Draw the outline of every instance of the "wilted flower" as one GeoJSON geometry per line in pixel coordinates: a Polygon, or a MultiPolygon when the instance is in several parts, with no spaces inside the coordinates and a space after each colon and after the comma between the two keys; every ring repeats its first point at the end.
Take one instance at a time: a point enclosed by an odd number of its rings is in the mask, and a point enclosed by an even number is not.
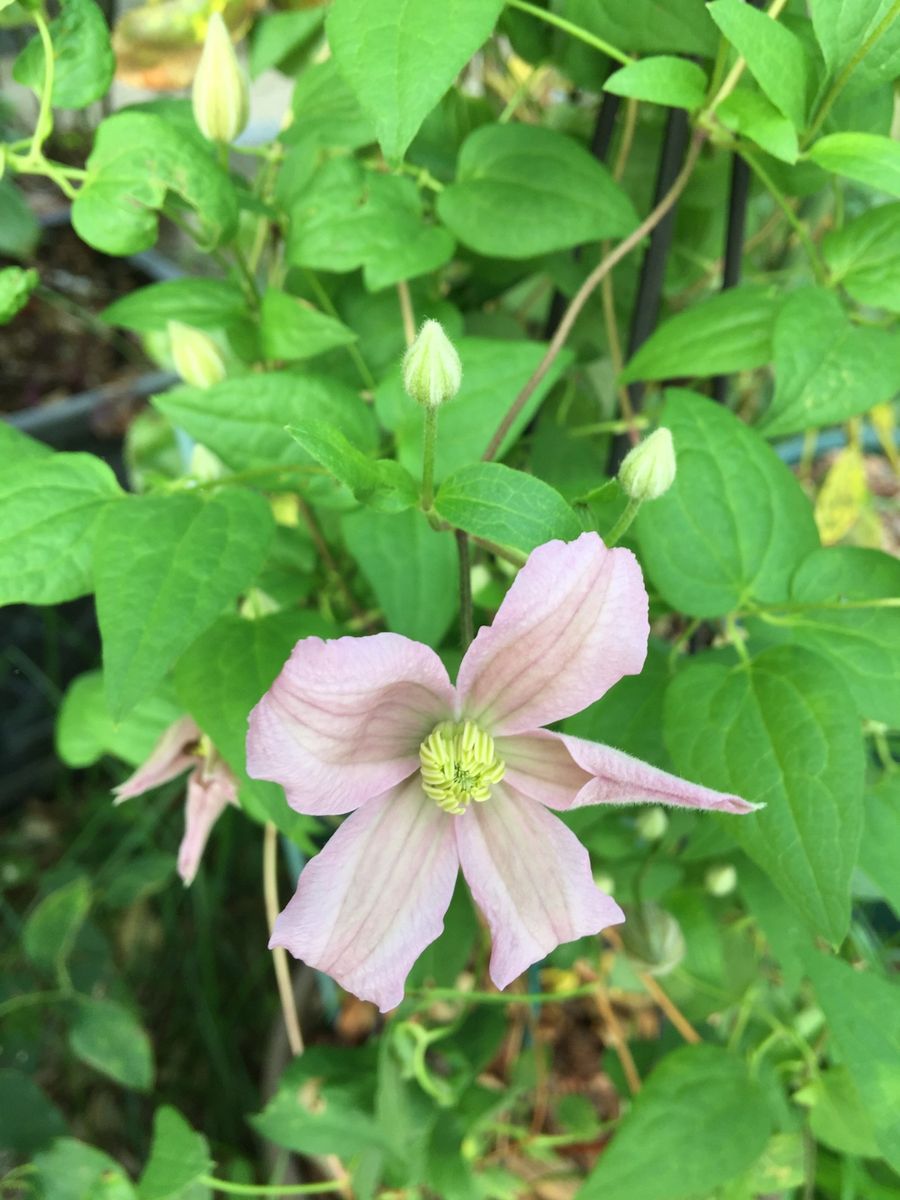
{"type": "Polygon", "coordinates": [[[196,875],[205,846],[213,826],[228,804],[237,805],[237,785],[233,774],[191,718],[185,715],[165,731],[147,759],[126,781],[114,789],[117,804],[145,793],[175,778],[189,768],[193,768],[187,782],[185,809],[185,831],[179,848],[178,873],[187,887],[196,875]]]}
{"type": "Polygon", "coordinates": [[[183,380],[191,386],[205,389],[221,381],[226,375],[226,365],[216,344],[206,333],[178,321],[170,320],[167,325],[172,359],[176,370],[183,380]]]}
{"type": "Polygon", "coordinates": [[[210,17],[203,49],[193,84],[192,99],[194,116],[199,129],[208,140],[229,144],[245,129],[249,113],[249,101],[247,80],[236,56],[229,32],[221,13],[215,11],[210,17]]]}
{"type": "Polygon", "coordinates": [[[568,810],[587,805],[644,802],[742,813],[754,809],[748,802],[679,779],[614,749],[540,728],[591,705],[624,675],[640,672],[647,651],[648,602],[637,560],[625,549],[608,550],[597,534],[587,533],[570,543],[554,541],[535,549],[511,586],[491,626],[482,628],[464,657],[455,688],[434,650],[392,633],[327,641],[312,637],[298,642],[285,668],[251,714],[247,766],[252,776],[282,783],[292,808],[312,816],[354,812],[302,872],[295,896],[277,920],[272,940],[387,1012],[402,1000],[405,979],[415,959],[440,933],[460,867],[493,933],[490,975],[500,989],[558,945],[623,921],[621,908],[594,885],[588,852],[550,809],[568,810]]]}
{"type": "Polygon", "coordinates": [[[671,487],[676,475],[676,461],[671,432],[663,426],[632,448],[622,462],[618,476],[622,488],[630,498],[641,502],[655,499],[662,495],[671,487]]]}
{"type": "Polygon", "coordinates": [[[440,405],[457,394],[461,385],[462,371],[459,355],[438,321],[429,319],[424,322],[415,340],[406,352],[403,362],[403,384],[408,395],[424,406],[433,407],[440,405]]]}

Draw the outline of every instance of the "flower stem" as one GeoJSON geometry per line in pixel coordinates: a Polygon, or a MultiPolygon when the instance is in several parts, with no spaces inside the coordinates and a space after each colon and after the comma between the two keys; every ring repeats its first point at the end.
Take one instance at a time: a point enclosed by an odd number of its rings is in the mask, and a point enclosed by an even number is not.
{"type": "Polygon", "coordinates": [[[633,62],[633,58],[602,38],[554,13],[523,0],[507,0],[507,6],[526,13],[558,28],[573,37],[598,50],[623,65],[633,62]]]}
{"type": "Polygon", "coordinates": [[[630,498],[625,509],[608,534],[603,538],[607,547],[615,546],[618,541],[629,528],[641,507],[642,501],[634,498],[630,498]]]}
{"type": "Polygon", "coordinates": [[[467,650],[473,639],[473,613],[471,583],[471,571],[468,534],[458,528],[455,532],[459,561],[460,624],[460,637],[463,654],[467,650]]]}
{"type": "Polygon", "coordinates": [[[40,156],[42,145],[52,130],[52,98],[55,68],[53,47],[48,24],[42,11],[36,10],[32,14],[42,43],[44,55],[44,78],[41,93],[39,112],[29,152],[28,158],[34,160],[40,156]]]}
{"type": "Polygon", "coordinates": [[[197,1182],[213,1190],[227,1194],[245,1196],[265,1196],[276,1197],[320,1194],[345,1190],[345,1182],[336,1180],[294,1185],[289,1184],[267,1185],[242,1184],[222,1180],[211,1176],[203,1175],[197,1179],[197,1182]]]}
{"type": "MultiPolygon", "coordinates": [[[[273,947],[272,952],[276,979],[288,1042],[292,1053],[297,1056],[303,1053],[304,1044],[295,1002],[286,950],[282,947],[273,947]]],[[[264,831],[263,864],[264,897],[268,928],[271,937],[279,907],[277,888],[277,830],[273,822],[267,822],[264,831]]],[[[209,1186],[221,1186],[210,1182],[209,1186]]]]}
{"type": "Polygon", "coordinates": [[[415,328],[415,321],[408,281],[402,280],[396,283],[401,312],[405,340],[407,348],[411,346],[415,340],[416,333],[415,328]]]}
{"type": "Polygon", "coordinates": [[[694,135],[681,170],[670,188],[639,226],[615,247],[586,278],[566,310],[542,360],[510,406],[493,435],[482,457],[485,462],[494,458],[514,422],[560,353],[579,315],[590,297],[606,276],[622,260],[660,223],[678,199],[688,182],[699,157],[706,135],[702,130],[697,130],[694,135]]]}
{"type": "Polygon", "coordinates": [[[434,472],[437,437],[438,405],[426,405],[425,410],[423,444],[423,458],[421,502],[423,510],[427,513],[432,509],[434,500],[434,472]]]}

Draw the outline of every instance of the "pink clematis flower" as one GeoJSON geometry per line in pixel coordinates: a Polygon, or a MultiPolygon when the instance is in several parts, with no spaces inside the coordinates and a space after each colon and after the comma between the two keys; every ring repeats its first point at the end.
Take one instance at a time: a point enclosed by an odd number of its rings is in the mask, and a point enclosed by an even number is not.
{"type": "Polygon", "coordinates": [[[146,761],[123,783],[114,789],[117,804],[140,795],[173,779],[189,768],[193,768],[188,779],[185,806],[185,830],[179,849],[177,870],[185,886],[189,886],[195,877],[212,827],[229,804],[237,806],[237,783],[231,771],[189,716],[184,716],[170,726],[162,735],[146,761]]]}
{"type": "Polygon", "coordinates": [[[353,812],[301,874],[296,893],[277,920],[271,942],[333,977],[346,989],[388,1011],[401,1001],[408,971],[423,949],[439,935],[460,867],[492,933],[491,979],[501,989],[558,945],[623,921],[620,907],[594,884],[587,850],[553,813],[595,804],[652,803],[744,813],[756,807],[743,800],[683,781],[617,750],[540,728],[583,709],[644,663],[648,636],[648,600],[637,561],[627,549],[607,549],[597,534],[587,532],[571,543],[553,541],[536,549],[516,577],[491,625],[481,629],[462,661],[455,688],[434,650],[393,633],[326,641],[313,637],[299,641],[278,678],[249,716],[248,773],[283,784],[289,804],[302,814],[325,815],[353,812]]]}

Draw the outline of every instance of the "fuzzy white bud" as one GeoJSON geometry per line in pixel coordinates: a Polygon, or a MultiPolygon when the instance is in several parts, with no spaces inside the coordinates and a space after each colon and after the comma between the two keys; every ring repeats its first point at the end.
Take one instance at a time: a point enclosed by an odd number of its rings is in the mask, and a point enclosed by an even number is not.
{"type": "Polygon", "coordinates": [[[642,811],[636,817],[636,827],[641,837],[648,841],[657,841],[665,835],[668,827],[668,816],[660,806],[653,806],[642,811]]]}
{"type": "Polygon", "coordinates": [[[424,407],[436,407],[456,395],[461,385],[462,367],[458,354],[439,322],[429,319],[422,326],[415,340],[407,351],[403,361],[403,382],[406,393],[424,407]]]}
{"type": "Polygon", "coordinates": [[[620,467],[618,478],[623,489],[630,498],[641,502],[655,499],[662,495],[671,487],[676,475],[676,461],[671,432],[666,428],[659,428],[636,446],[627,454],[620,467]]]}
{"type": "Polygon", "coordinates": [[[704,881],[707,892],[714,897],[724,897],[732,893],[737,886],[738,878],[736,868],[731,864],[720,864],[711,867],[707,870],[704,881]]]}
{"type": "Polygon", "coordinates": [[[185,382],[192,386],[205,389],[212,386],[225,378],[227,371],[221,353],[213,340],[203,332],[181,322],[172,320],[167,323],[172,361],[177,372],[185,382]]]}
{"type": "Polygon", "coordinates": [[[208,140],[228,144],[234,141],[246,126],[249,113],[249,100],[247,79],[238,61],[227,26],[220,13],[214,12],[210,17],[203,49],[193,84],[192,99],[194,116],[199,129],[208,140]]]}

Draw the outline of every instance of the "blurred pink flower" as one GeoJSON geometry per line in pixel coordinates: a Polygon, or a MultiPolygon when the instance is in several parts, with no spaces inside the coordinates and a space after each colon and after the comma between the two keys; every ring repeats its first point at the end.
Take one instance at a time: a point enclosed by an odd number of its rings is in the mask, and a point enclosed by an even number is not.
{"type": "Polygon", "coordinates": [[[250,715],[247,767],[251,776],[282,783],[291,807],[314,816],[353,812],[301,874],[296,893],[276,922],[271,942],[333,977],[346,989],[388,1011],[401,1001],[408,971],[423,949],[440,934],[460,866],[493,936],[490,976],[501,989],[558,945],[623,921],[621,909],[593,883],[588,853],[569,829],[549,812],[596,804],[652,803],[744,813],[755,807],[743,800],[683,781],[614,749],[540,728],[586,708],[624,676],[642,670],[648,638],[648,600],[637,561],[627,549],[607,549],[597,534],[587,532],[571,543],[553,541],[536,549],[516,577],[491,626],[482,628],[464,657],[455,688],[434,650],[393,633],[325,641],[312,637],[299,641],[278,678],[250,715]]]}
{"type": "Polygon", "coordinates": [[[114,789],[117,804],[140,795],[173,779],[189,768],[193,768],[188,779],[185,806],[185,831],[180,845],[177,870],[186,887],[190,885],[196,875],[202,855],[212,828],[228,804],[237,805],[237,785],[233,774],[189,716],[183,716],[164,732],[146,761],[124,782],[114,789]]]}

